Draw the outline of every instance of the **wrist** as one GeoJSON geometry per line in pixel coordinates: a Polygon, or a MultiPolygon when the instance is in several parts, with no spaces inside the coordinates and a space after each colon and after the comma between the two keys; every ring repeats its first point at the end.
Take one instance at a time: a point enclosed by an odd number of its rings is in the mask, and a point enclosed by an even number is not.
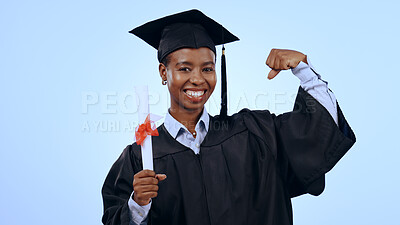
{"type": "Polygon", "coordinates": [[[302,60],[302,62],[306,63],[308,66],[307,55],[303,54],[304,56],[302,60]]]}
{"type": "Polygon", "coordinates": [[[135,191],[133,195],[132,194],[132,199],[140,206],[144,206],[149,204],[151,200],[152,199],[145,200],[141,200],[138,198],[136,196],[135,191]]]}

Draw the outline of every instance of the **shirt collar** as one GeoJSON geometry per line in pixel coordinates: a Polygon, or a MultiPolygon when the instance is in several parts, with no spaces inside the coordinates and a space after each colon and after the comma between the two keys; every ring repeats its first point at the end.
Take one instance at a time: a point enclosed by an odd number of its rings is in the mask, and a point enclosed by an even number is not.
{"type": "MultiPolygon", "coordinates": [[[[177,137],[180,130],[182,129],[187,130],[187,128],[179,122],[174,118],[173,118],[169,112],[166,115],[164,122],[164,126],[170,134],[171,136],[175,138],[177,137]]],[[[209,121],[210,119],[205,107],[203,109],[202,115],[201,115],[199,120],[196,125],[196,131],[198,127],[200,128],[204,128],[206,133],[207,131],[208,133],[209,125],[209,121]]]]}

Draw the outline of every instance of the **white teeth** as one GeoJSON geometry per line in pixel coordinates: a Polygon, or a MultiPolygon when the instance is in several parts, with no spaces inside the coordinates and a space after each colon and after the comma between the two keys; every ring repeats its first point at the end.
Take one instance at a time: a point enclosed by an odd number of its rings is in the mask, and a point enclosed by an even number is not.
{"type": "Polygon", "coordinates": [[[190,96],[194,97],[198,97],[202,96],[205,92],[206,91],[195,91],[187,90],[186,93],[190,96]]]}

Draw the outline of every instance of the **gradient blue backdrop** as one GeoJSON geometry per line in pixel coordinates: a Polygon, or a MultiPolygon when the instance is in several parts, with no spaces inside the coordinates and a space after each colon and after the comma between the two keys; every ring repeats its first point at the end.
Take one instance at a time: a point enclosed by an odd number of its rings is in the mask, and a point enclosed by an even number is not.
{"type": "MultiPolygon", "coordinates": [[[[199,1],[192,3],[185,1],[64,1],[28,1],[19,0],[0,2],[0,83],[1,87],[0,224],[9,225],[29,224],[34,225],[101,224],[102,206],[100,191],[107,172],[125,146],[133,141],[133,129],[137,121],[136,107],[133,85],[150,85],[151,112],[164,115],[169,104],[168,94],[158,75],[156,51],[127,32],[133,28],[155,18],[196,7],[221,23],[239,37],[241,41],[227,45],[229,96],[229,114],[233,113],[244,107],[255,109],[269,108],[272,112],[280,113],[291,109],[299,81],[289,72],[283,72],[271,82],[265,78],[269,70],[264,63],[271,48],[290,48],[306,53],[317,70],[329,83],[358,139],[357,143],[328,175],[325,192],[320,197],[304,196],[293,199],[295,225],[378,224],[399,224],[397,217],[400,185],[398,161],[400,157],[398,139],[399,61],[399,1],[344,1],[199,1]]],[[[207,105],[208,111],[214,115],[218,113],[219,93],[218,87],[207,105]]]]}

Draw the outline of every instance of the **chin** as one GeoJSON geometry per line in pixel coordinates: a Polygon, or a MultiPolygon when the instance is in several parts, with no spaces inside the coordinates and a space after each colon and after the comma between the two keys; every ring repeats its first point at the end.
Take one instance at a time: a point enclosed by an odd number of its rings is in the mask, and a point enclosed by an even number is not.
{"type": "Polygon", "coordinates": [[[196,111],[201,110],[203,109],[206,102],[206,101],[202,102],[196,103],[191,102],[187,102],[182,105],[185,110],[192,111],[196,111]]]}

